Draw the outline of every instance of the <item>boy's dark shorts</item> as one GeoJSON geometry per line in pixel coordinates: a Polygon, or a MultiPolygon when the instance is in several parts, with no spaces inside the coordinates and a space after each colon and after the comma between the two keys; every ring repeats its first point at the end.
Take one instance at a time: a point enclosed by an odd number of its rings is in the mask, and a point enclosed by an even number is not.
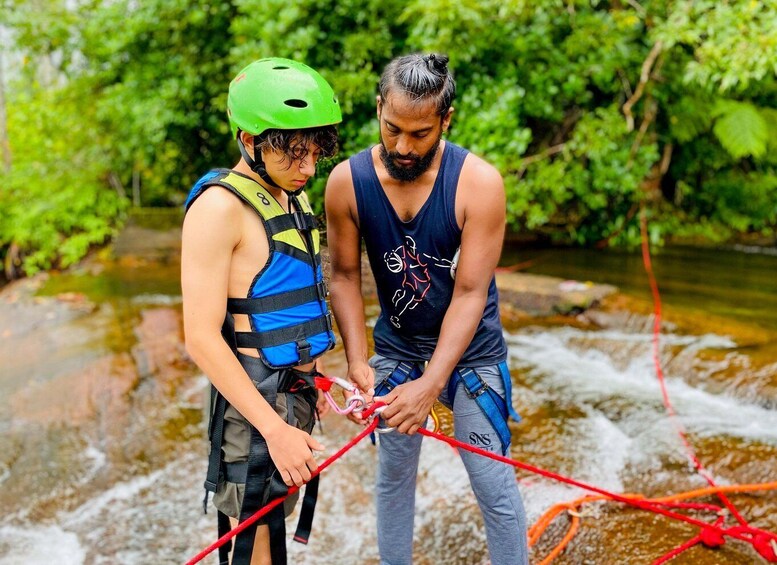
{"type": "MultiPolygon", "coordinates": [[[[251,434],[251,424],[233,407],[229,404],[226,408],[222,446],[224,463],[244,462],[248,460],[251,434]]],[[[213,498],[214,505],[221,512],[235,519],[239,519],[245,488],[245,484],[222,481],[213,498]]],[[[298,401],[294,402],[294,412],[297,422],[297,427],[311,433],[314,423],[314,413],[309,404],[298,397],[298,401]]],[[[261,362],[255,358],[240,354],[238,358],[245,369],[252,378],[259,371],[261,362]]],[[[278,393],[276,405],[276,412],[287,422],[287,393],[278,393]]],[[[298,492],[287,498],[284,502],[284,509],[287,516],[291,513],[298,499],[298,492]]]]}

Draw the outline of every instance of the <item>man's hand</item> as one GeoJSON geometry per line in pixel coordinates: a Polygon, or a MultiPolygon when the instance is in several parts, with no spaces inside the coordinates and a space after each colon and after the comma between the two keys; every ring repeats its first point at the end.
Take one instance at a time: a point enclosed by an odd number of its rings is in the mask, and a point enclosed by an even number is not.
{"type": "Polygon", "coordinates": [[[277,426],[265,431],[264,435],[271,458],[278,470],[282,479],[287,486],[301,486],[312,478],[312,472],[317,470],[318,466],[313,456],[312,450],[321,451],[324,447],[307,433],[280,420],[277,426]]]}
{"type": "Polygon", "coordinates": [[[357,386],[362,391],[363,395],[370,396],[366,398],[367,402],[371,401],[372,396],[374,393],[374,371],[366,361],[359,361],[349,364],[347,378],[357,386]]]}
{"type": "MultiPolygon", "coordinates": [[[[374,392],[374,371],[367,362],[362,361],[349,364],[348,374],[347,376],[348,380],[356,385],[361,392],[361,395],[364,399],[366,405],[372,403],[374,392]]],[[[348,420],[365,426],[367,422],[358,415],[352,412],[347,415],[348,420]]],[[[346,404],[352,395],[349,391],[344,391],[344,396],[346,404]]]]}
{"type": "Polygon", "coordinates": [[[388,405],[384,410],[381,415],[388,426],[396,428],[398,432],[412,435],[421,427],[428,416],[436,399],[441,391],[430,380],[422,377],[417,380],[399,385],[386,395],[381,397],[375,397],[375,401],[383,401],[388,405]]]}

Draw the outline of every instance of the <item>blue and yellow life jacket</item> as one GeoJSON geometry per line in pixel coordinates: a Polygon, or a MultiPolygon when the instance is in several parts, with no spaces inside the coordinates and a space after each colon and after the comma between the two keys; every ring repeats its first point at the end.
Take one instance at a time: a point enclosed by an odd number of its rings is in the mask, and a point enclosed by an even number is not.
{"type": "Polygon", "coordinates": [[[246,298],[228,298],[227,314],[247,314],[250,320],[251,332],[235,332],[235,343],[238,348],[256,348],[267,367],[278,369],[308,363],[333,347],[335,341],[330,314],[326,302],[327,291],[322,272],[317,224],[306,195],[290,196],[290,202],[296,210],[287,212],[267,190],[254,180],[230,169],[214,169],[199,179],[192,189],[185,204],[186,210],[208,187],[216,185],[226,188],[252,207],[261,218],[268,240],[270,253],[267,263],[259,270],[250,287],[246,298]]]}

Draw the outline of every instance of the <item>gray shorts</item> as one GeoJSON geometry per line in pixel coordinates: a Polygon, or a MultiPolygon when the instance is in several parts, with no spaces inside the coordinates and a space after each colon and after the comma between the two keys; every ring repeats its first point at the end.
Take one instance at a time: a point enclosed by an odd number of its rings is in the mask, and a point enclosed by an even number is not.
{"type": "MultiPolygon", "coordinates": [[[[247,461],[249,456],[251,433],[251,424],[232,406],[228,405],[225,412],[225,416],[222,449],[224,463],[234,463],[247,461]]],[[[235,519],[239,518],[245,490],[245,483],[238,483],[222,481],[213,497],[214,506],[221,512],[235,519]]],[[[294,413],[297,423],[297,427],[311,433],[314,423],[314,413],[309,404],[301,400],[294,403],[294,413]]],[[[267,371],[259,359],[238,353],[238,359],[252,378],[267,371]]],[[[287,393],[277,393],[276,411],[284,420],[288,422],[287,393]]],[[[287,498],[284,503],[285,512],[287,516],[291,513],[298,499],[298,492],[287,498]]]]}

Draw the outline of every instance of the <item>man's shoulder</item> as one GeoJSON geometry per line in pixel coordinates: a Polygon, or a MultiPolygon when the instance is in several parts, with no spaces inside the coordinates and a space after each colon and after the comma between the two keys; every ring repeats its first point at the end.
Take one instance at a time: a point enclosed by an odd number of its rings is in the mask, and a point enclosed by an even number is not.
{"type": "Polygon", "coordinates": [[[341,190],[353,186],[352,172],[350,165],[350,158],[337,164],[330,173],[327,182],[327,192],[341,190]]]}
{"type": "Polygon", "coordinates": [[[477,179],[479,184],[488,183],[495,183],[501,185],[503,181],[502,176],[497,168],[483,158],[471,152],[468,151],[462,167],[461,174],[464,180],[477,179]]]}
{"type": "MultiPolygon", "coordinates": [[[[328,188],[337,188],[341,186],[348,187],[353,187],[354,164],[360,161],[367,159],[370,155],[372,147],[363,150],[351,156],[337,164],[330,173],[327,184],[328,188]]],[[[358,165],[355,166],[358,170],[358,165]]]]}

